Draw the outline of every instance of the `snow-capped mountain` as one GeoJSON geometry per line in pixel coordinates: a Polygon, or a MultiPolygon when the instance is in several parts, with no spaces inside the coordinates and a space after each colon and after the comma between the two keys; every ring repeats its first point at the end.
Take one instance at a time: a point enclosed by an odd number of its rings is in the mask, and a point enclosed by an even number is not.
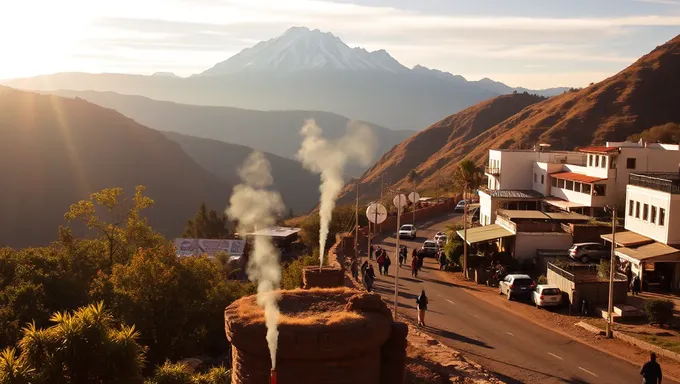
{"type": "Polygon", "coordinates": [[[292,72],[317,69],[352,70],[381,70],[396,73],[410,70],[401,64],[384,50],[370,52],[362,48],[351,48],[336,36],[329,32],[322,32],[318,30],[311,30],[305,27],[292,27],[280,36],[257,44],[251,48],[247,48],[228,59],[201,73],[202,76],[210,76],[227,75],[246,70],[292,72]]]}

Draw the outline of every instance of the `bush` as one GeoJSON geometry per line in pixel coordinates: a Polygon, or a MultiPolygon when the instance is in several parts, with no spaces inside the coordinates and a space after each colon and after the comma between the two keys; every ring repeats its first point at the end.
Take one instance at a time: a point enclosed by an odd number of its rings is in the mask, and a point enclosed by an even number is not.
{"type": "Polygon", "coordinates": [[[544,275],[540,275],[537,280],[537,282],[539,285],[543,285],[548,284],[547,277],[544,275]]]}
{"type": "Polygon", "coordinates": [[[301,288],[303,285],[302,269],[307,266],[319,265],[319,259],[313,255],[304,255],[292,261],[284,266],[281,285],[283,289],[292,289],[301,288]]]}
{"type": "Polygon", "coordinates": [[[655,299],[646,301],[645,306],[645,310],[648,320],[650,324],[657,324],[662,326],[668,323],[673,317],[674,303],[669,300],[665,300],[655,299]]]}
{"type": "Polygon", "coordinates": [[[598,277],[601,279],[605,280],[609,280],[610,276],[610,261],[606,259],[602,258],[598,266],[598,277]]]}

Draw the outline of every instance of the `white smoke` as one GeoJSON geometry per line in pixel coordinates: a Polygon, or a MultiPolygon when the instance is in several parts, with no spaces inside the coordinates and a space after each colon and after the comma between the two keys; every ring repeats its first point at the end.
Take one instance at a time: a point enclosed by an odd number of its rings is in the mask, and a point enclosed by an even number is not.
{"type": "Polygon", "coordinates": [[[296,155],[306,169],[321,175],[320,195],[320,238],[319,249],[320,265],[323,265],[324,252],[333,210],[338,196],[344,185],[343,175],[345,166],[350,160],[363,165],[368,165],[374,155],[377,143],[374,135],[369,127],[356,121],[348,123],[348,133],[338,140],[331,142],[323,138],[321,129],[316,124],[314,120],[308,120],[302,128],[300,133],[304,138],[300,149],[296,155]]]}
{"type": "MultiPolygon", "coordinates": [[[[278,214],[284,212],[285,208],[279,193],[265,189],[272,184],[271,165],[261,152],[253,152],[245,161],[239,173],[243,182],[235,187],[226,212],[229,217],[238,220],[238,232],[244,235],[248,233],[274,225],[278,214]]],[[[273,370],[276,365],[276,354],[278,338],[278,331],[277,326],[280,313],[277,302],[279,297],[276,291],[280,285],[282,273],[280,263],[280,255],[269,237],[263,236],[255,236],[253,247],[247,269],[249,279],[258,284],[257,302],[264,310],[267,333],[266,337],[270,352],[273,370]]]]}

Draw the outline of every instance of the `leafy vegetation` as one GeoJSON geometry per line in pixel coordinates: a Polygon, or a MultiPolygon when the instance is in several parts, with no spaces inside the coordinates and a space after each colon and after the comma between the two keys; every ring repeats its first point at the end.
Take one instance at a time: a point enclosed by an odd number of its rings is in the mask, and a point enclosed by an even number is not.
{"type": "Polygon", "coordinates": [[[194,218],[189,220],[186,225],[181,237],[190,238],[219,239],[231,238],[231,234],[228,228],[228,217],[224,214],[218,214],[214,209],[208,210],[205,203],[202,203],[194,218]]]}
{"type": "MultiPolygon", "coordinates": [[[[329,232],[326,244],[326,250],[334,243],[336,234],[353,230],[355,223],[355,211],[352,205],[337,207],[333,210],[332,219],[329,228],[329,232]]],[[[301,225],[302,231],[301,239],[309,249],[316,249],[319,245],[319,237],[320,219],[317,212],[314,212],[305,218],[301,225]]],[[[365,215],[359,214],[359,226],[366,226],[368,221],[365,215]]]]}
{"type": "MultiPolygon", "coordinates": [[[[289,263],[284,267],[282,275],[282,289],[292,289],[301,288],[303,285],[302,269],[307,266],[319,266],[318,248],[313,255],[305,255],[294,260],[289,263]]],[[[324,258],[324,264],[327,264],[327,258],[324,258]]]]}
{"type": "Polygon", "coordinates": [[[653,127],[643,131],[641,133],[630,136],[627,140],[636,141],[642,139],[648,142],[676,143],[680,143],[680,124],[670,122],[665,124],[653,127]]]}
{"type": "Polygon", "coordinates": [[[673,316],[674,303],[670,300],[653,299],[645,301],[645,312],[647,316],[648,320],[650,324],[657,324],[660,326],[662,326],[669,323],[673,316]]]}

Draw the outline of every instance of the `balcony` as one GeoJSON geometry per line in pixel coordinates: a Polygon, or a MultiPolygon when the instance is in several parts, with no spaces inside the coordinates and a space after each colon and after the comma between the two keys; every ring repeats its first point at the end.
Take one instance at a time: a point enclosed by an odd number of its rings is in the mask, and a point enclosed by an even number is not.
{"type": "Polygon", "coordinates": [[[629,176],[629,184],[632,185],[652,189],[663,192],[673,194],[680,194],[680,174],[676,173],[657,173],[648,172],[644,173],[631,173],[629,176]]]}
{"type": "Polygon", "coordinates": [[[490,175],[495,176],[499,176],[500,174],[500,169],[487,166],[485,166],[484,173],[490,175]]]}

